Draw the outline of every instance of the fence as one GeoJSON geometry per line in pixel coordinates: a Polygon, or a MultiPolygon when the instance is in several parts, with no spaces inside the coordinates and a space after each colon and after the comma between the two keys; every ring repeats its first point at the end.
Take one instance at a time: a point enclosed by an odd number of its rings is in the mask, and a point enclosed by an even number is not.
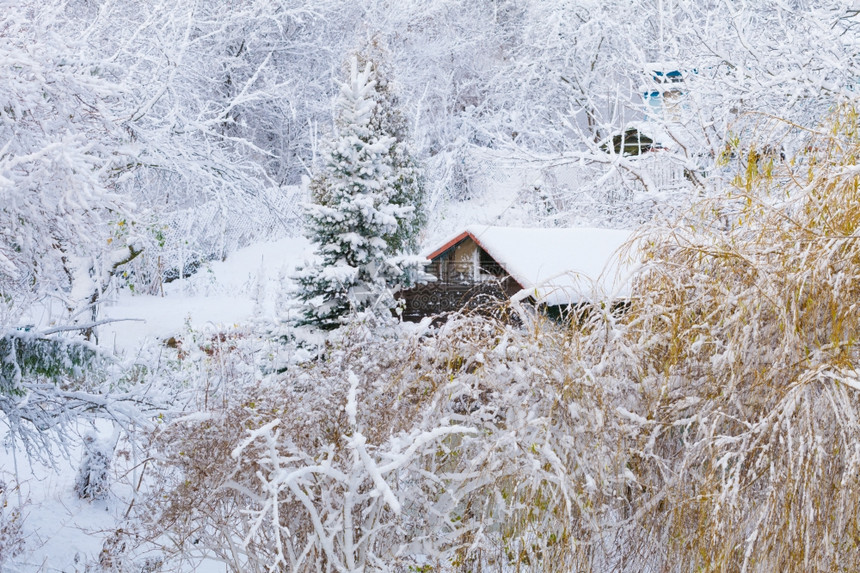
{"type": "Polygon", "coordinates": [[[508,275],[500,264],[484,262],[476,266],[473,262],[458,262],[446,260],[432,262],[424,268],[429,273],[437,277],[437,282],[441,284],[473,285],[484,282],[496,281],[508,275]]]}
{"type": "Polygon", "coordinates": [[[252,243],[295,234],[303,228],[302,206],[307,200],[307,191],[297,185],[267,190],[259,195],[236,197],[223,201],[211,200],[197,206],[152,217],[141,234],[146,242],[143,255],[129,265],[128,281],[141,291],[156,294],[162,283],[193,274],[206,261],[223,258],[229,253],[252,243]]]}
{"type": "Polygon", "coordinates": [[[493,307],[498,306],[509,299],[501,281],[488,281],[476,283],[462,282],[437,282],[417,286],[401,293],[405,303],[402,316],[405,320],[417,321],[425,317],[489,306],[493,307]]]}

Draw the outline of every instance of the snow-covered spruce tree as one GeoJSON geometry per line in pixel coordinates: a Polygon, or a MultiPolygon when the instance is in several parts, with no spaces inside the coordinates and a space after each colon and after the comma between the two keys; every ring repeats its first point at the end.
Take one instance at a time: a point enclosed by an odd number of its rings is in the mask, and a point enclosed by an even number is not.
{"type": "Polygon", "coordinates": [[[375,73],[376,86],[374,95],[376,103],[370,122],[371,128],[380,133],[385,133],[392,138],[386,154],[392,168],[390,203],[400,207],[411,208],[410,216],[400,219],[396,231],[387,238],[390,253],[401,255],[417,251],[419,234],[426,221],[426,196],[422,175],[410,144],[410,136],[408,123],[400,108],[398,93],[391,80],[394,75],[387,51],[376,37],[364,52],[358,55],[359,64],[370,64],[375,73]]]}
{"type": "Polygon", "coordinates": [[[349,311],[387,311],[393,304],[390,288],[398,286],[410,286],[420,275],[420,258],[408,256],[408,251],[415,248],[420,221],[415,204],[420,202],[420,179],[414,161],[405,146],[405,123],[394,108],[391,93],[386,82],[379,83],[373,63],[368,60],[360,70],[357,56],[352,58],[348,82],[342,84],[336,106],[336,134],[326,151],[324,166],[311,183],[313,203],[308,209],[308,237],[316,245],[318,260],[298,270],[299,298],[303,304],[298,322],[328,328],[337,327],[349,311]]]}

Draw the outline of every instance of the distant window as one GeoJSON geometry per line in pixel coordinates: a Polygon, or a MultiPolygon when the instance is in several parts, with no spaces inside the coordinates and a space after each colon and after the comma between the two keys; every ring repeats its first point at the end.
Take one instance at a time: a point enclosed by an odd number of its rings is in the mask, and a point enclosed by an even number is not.
{"type": "MultiPolygon", "coordinates": [[[[654,144],[653,139],[643,134],[635,128],[630,128],[622,133],[617,134],[612,137],[611,143],[614,153],[630,156],[637,156],[652,149],[654,144]]],[[[610,142],[606,142],[601,147],[604,151],[609,152],[609,148],[610,142]]]]}

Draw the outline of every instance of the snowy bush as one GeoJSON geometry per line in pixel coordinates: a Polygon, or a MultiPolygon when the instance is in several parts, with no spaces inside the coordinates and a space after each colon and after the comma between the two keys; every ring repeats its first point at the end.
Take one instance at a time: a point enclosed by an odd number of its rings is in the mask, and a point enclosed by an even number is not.
{"type": "Polygon", "coordinates": [[[734,197],[701,206],[705,215],[652,238],[647,273],[637,290],[622,348],[625,375],[637,381],[643,409],[630,418],[630,431],[637,444],[631,449],[629,467],[637,478],[636,519],[662,549],[673,571],[706,570],[755,571],[856,570],[860,565],[857,552],[860,449],[860,384],[856,373],[860,252],[855,236],[860,220],[860,198],[855,164],[860,156],[857,115],[853,108],[835,112],[826,131],[809,135],[808,153],[771,171],[748,166],[737,178],[734,197]]]}
{"type": "Polygon", "coordinates": [[[109,473],[113,454],[113,444],[106,440],[100,439],[94,432],[88,432],[83,439],[83,455],[75,481],[74,488],[75,492],[81,499],[98,500],[106,499],[110,490],[110,477],[109,473]]]}
{"type": "MultiPolygon", "coordinates": [[[[577,355],[577,342],[564,330],[545,325],[529,333],[483,317],[456,320],[431,337],[421,333],[379,336],[357,326],[335,338],[325,358],[244,387],[216,408],[175,420],[156,436],[155,445],[165,458],[161,470],[165,489],[153,496],[145,513],[160,516],[152,531],[168,529],[173,539],[186,540],[174,549],[176,556],[213,555],[238,571],[291,570],[391,570],[431,563],[438,568],[547,564],[562,558],[567,563],[588,562],[582,543],[596,534],[612,514],[607,505],[630,479],[620,471],[618,435],[602,389],[588,376],[577,355]]],[[[607,558],[610,552],[590,550],[607,558]]]]}

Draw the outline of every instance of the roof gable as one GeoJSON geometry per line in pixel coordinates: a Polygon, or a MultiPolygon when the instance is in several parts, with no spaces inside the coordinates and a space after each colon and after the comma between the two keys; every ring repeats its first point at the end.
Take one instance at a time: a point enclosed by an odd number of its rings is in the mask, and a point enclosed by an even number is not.
{"type": "Polygon", "coordinates": [[[469,236],[526,289],[534,289],[537,300],[548,305],[570,304],[589,299],[605,299],[629,296],[629,276],[634,261],[623,254],[623,248],[629,241],[632,235],[631,231],[588,228],[551,229],[484,226],[471,226],[430,253],[427,258],[434,259],[469,236]]]}
{"type": "Polygon", "coordinates": [[[456,245],[468,237],[470,237],[477,242],[474,236],[467,230],[457,235],[453,238],[449,240],[443,245],[426,255],[426,258],[432,260],[436,258],[452,247],[456,245]]]}

